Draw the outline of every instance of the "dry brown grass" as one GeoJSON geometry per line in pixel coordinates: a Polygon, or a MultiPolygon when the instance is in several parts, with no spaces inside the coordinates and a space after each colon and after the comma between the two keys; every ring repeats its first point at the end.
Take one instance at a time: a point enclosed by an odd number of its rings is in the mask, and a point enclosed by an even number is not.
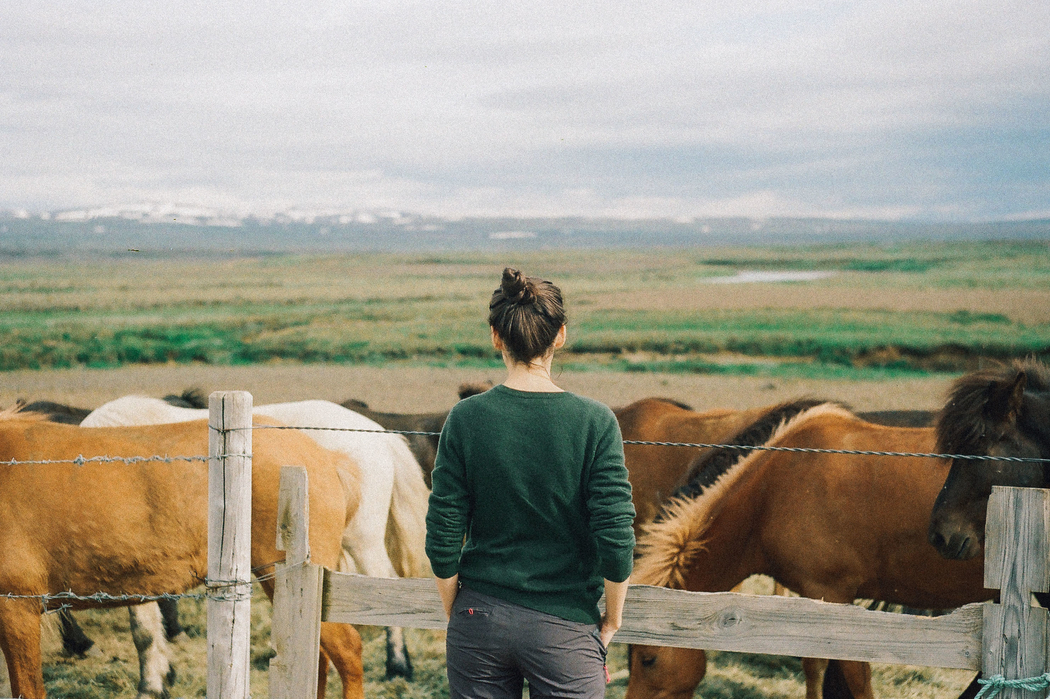
{"type": "Polygon", "coordinates": [[[1050,323],[1050,290],[1012,290],[1008,293],[990,289],[910,289],[897,291],[873,288],[847,283],[801,285],[779,284],[721,284],[699,283],[690,289],[649,290],[616,293],[594,300],[594,308],[613,310],[664,310],[687,311],[773,309],[780,310],[802,310],[837,309],[948,313],[965,311],[976,314],[1000,314],[1013,321],[1030,325],[1050,323]]]}
{"type": "MultiPolygon", "coordinates": [[[[138,394],[158,397],[196,387],[207,393],[218,390],[249,390],[257,404],[320,398],[337,402],[356,397],[383,411],[412,413],[450,409],[455,401],[460,382],[503,378],[502,370],[452,369],[389,365],[382,367],[335,365],[280,365],[239,367],[192,365],[6,372],[0,385],[0,407],[12,405],[17,399],[50,400],[90,409],[123,395],[138,394]]],[[[818,380],[786,380],[737,376],[718,376],[683,374],[556,371],[556,380],[567,389],[617,407],[645,397],[658,396],[678,399],[700,410],[722,407],[741,409],[807,395],[843,401],[860,410],[909,409],[934,409],[940,406],[949,382],[946,378],[869,382],[818,380]]]]}

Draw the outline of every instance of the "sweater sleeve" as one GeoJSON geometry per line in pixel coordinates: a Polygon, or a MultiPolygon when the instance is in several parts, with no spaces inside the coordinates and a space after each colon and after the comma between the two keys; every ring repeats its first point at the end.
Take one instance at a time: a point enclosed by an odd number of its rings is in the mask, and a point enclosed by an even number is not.
{"type": "Polygon", "coordinates": [[[594,459],[590,469],[587,487],[587,506],[590,517],[590,527],[596,543],[599,560],[599,571],[604,578],[613,582],[622,582],[628,578],[632,569],[635,540],[633,526],[635,514],[624,456],[621,433],[614,416],[609,411],[598,434],[594,459]]]}
{"type": "Polygon", "coordinates": [[[459,572],[460,555],[470,516],[470,502],[466,482],[465,462],[462,451],[462,444],[457,427],[459,422],[454,409],[448,417],[441,433],[432,479],[432,486],[426,518],[426,532],[425,549],[435,576],[442,579],[449,578],[459,572]]]}

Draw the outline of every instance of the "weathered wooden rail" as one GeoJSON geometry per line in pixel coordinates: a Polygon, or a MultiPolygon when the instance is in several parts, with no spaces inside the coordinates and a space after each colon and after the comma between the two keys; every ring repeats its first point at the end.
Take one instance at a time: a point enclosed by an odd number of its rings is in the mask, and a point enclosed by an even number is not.
{"type": "MultiPolygon", "coordinates": [[[[985,586],[1001,591],[999,603],[972,604],[940,617],[922,617],[870,611],[851,605],[825,603],[809,599],[723,593],[701,593],[632,585],[628,595],[623,625],[614,640],[631,643],[978,670],[1010,679],[1037,677],[1047,671],[1047,610],[1032,606],[1032,592],[1050,591],[1047,560],[1050,549],[1050,490],[996,487],[990,500],[986,531],[985,586]]],[[[287,562],[278,568],[272,638],[277,655],[271,662],[271,697],[278,699],[311,698],[315,687],[321,621],[443,630],[447,624],[433,581],[426,579],[384,579],[337,573],[309,562],[306,470],[291,467],[283,471],[278,546],[287,551],[287,562]]],[[[999,697],[1024,697],[1028,690],[1005,688],[999,697]]]]}

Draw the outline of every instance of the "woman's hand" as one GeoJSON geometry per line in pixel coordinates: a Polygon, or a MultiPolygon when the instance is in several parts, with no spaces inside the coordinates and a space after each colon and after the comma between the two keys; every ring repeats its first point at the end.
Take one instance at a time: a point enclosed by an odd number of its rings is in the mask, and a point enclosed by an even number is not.
{"type": "Polygon", "coordinates": [[[447,619],[451,617],[451,611],[459,589],[458,580],[458,573],[450,578],[443,579],[439,578],[435,578],[437,586],[442,602],[445,613],[447,619]]]}
{"type": "Polygon", "coordinates": [[[622,624],[622,612],[629,585],[629,579],[622,582],[613,582],[606,579],[604,583],[606,606],[606,612],[602,618],[600,630],[600,637],[603,644],[607,647],[622,624]]]}
{"type": "Polygon", "coordinates": [[[600,629],[600,639],[603,645],[607,648],[616,632],[618,631],[620,624],[618,623],[614,624],[604,617],[603,617],[600,629]]]}

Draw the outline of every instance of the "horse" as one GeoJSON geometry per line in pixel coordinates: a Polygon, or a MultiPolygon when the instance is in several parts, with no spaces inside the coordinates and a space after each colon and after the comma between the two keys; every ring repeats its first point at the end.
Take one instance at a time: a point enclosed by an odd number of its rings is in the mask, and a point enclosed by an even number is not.
{"type": "MultiPolygon", "coordinates": [[[[345,454],[358,463],[361,474],[361,506],[347,524],[342,540],[344,554],[339,563],[338,570],[382,577],[411,577],[428,575],[429,569],[424,552],[425,516],[429,494],[419,466],[402,438],[396,435],[339,430],[383,430],[380,425],[334,403],[318,400],[255,406],[252,414],[268,417],[292,426],[321,428],[305,433],[322,446],[345,454]]],[[[94,410],[80,425],[85,427],[182,422],[201,418],[207,410],[176,407],[163,400],[139,396],[127,396],[107,403],[94,410]]],[[[169,663],[153,605],[143,605],[141,609],[132,608],[132,614],[141,616],[140,634],[156,642],[144,642],[140,655],[144,685],[157,688],[169,663]]],[[[387,627],[387,677],[401,676],[411,678],[413,669],[401,628],[387,627]]]]}
{"type": "MultiPolygon", "coordinates": [[[[773,413],[781,420],[822,401],[801,399],[780,404],[745,410],[717,409],[699,412],[678,401],[651,396],[613,410],[625,442],[636,441],[717,444],[723,443],[745,427],[773,413]]],[[[624,451],[636,514],[635,525],[636,536],[640,534],[642,526],[652,520],[675,490],[681,485],[691,464],[700,456],[709,452],[710,448],[625,444],[624,451]]]]}
{"type": "MultiPolygon", "coordinates": [[[[394,431],[425,432],[430,434],[416,434],[406,435],[410,447],[424,473],[424,478],[427,486],[431,488],[431,475],[435,465],[439,436],[449,411],[408,414],[383,412],[372,410],[365,402],[355,399],[346,399],[341,405],[380,424],[386,429],[394,431]]],[[[470,382],[459,384],[458,395],[460,400],[484,392],[493,386],[490,382],[470,382]]]]}
{"type": "MultiPolygon", "coordinates": [[[[889,458],[871,455],[754,451],[740,457],[708,485],[672,498],[639,538],[632,582],[697,591],[728,591],[752,574],[764,574],[806,597],[847,604],[858,598],[876,599],[918,608],[943,609],[992,598],[994,593],[983,588],[983,560],[947,561],[925,540],[929,514],[949,468],[943,460],[917,457],[889,458]]],[[[889,427],[865,422],[840,405],[826,404],[807,409],[777,429],[767,444],[780,447],[928,453],[935,447],[934,429],[889,427]]],[[[706,669],[703,651],[642,646],[631,646],[628,699],[691,697],[706,669]]],[[[851,694],[867,699],[872,697],[868,664],[842,661],[841,666],[851,694]]]]}
{"type": "MultiPolygon", "coordinates": [[[[78,425],[90,414],[92,410],[45,400],[31,402],[20,399],[17,405],[19,412],[42,414],[50,421],[65,424],[78,425]]],[[[94,646],[94,641],[86,635],[72,614],[68,609],[61,609],[57,615],[64,652],[70,656],[84,658],[94,646]]],[[[176,599],[165,598],[157,601],[161,614],[161,620],[166,641],[173,642],[184,632],[179,619],[176,599]]],[[[207,399],[199,389],[191,389],[180,395],[170,394],[163,399],[170,404],[183,407],[207,408],[207,399]]]]}
{"type": "MultiPolygon", "coordinates": [[[[42,603],[36,596],[68,592],[78,595],[147,595],[182,592],[201,583],[207,575],[208,469],[206,463],[152,460],[136,464],[106,461],[78,463],[80,457],[198,456],[208,454],[208,421],[88,430],[7,411],[0,413],[0,460],[14,462],[0,467],[0,592],[11,596],[0,597],[0,648],[6,658],[13,695],[36,699],[46,697],[42,674],[40,643],[42,603]]],[[[253,436],[251,563],[256,569],[283,559],[276,549],[277,499],[281,466],[294,464],[306,466],[310,479],[311,553],[315,563],[336,566],[341,555],[343,531],[361,501],[358,466],[344,454],[327,450],[302,434],[289,430],[257,430],[253,436]]],[[[325,671],[330,658],[341,676],[344,699],[363,698],[363,674],[360,637],[352,625],[322,624],[320,668],[325,671]]],[[[73,608],[125,605],[124,601],[68,600],[73,608]]],[[[265,579],[260,584],[272,601],[273,582],[265,579]]],[[[256,424],[276,424],[259,417],[256,424]]],[[[323,697],[324,685],[319,682],[318,694],[323,697]]]]}
{"type": "MultiPolygon", "coordinates": [[[[953,382],[948,400],[937,418],[937,448],[941,453],[1050,459],[1050,366],[1032,359],[970,373],[953,382]]],[[[1050,488],[1050,469],[1046,462],[1016,462],[955,459],[931,512],[928,530],[929,542],[945,558],[963,560],[979,557],[983,549],[987,504],[993,485],[1050,488]]]]}

